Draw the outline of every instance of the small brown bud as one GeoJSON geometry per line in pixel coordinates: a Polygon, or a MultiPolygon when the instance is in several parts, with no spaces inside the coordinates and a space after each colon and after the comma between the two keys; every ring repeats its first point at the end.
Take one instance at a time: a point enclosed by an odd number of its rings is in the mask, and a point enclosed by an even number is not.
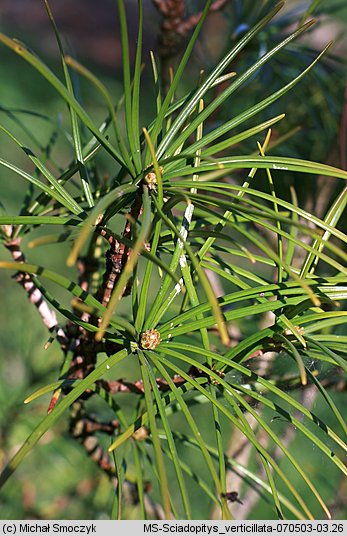
{"type": "Polygon", "coordinates": [[[140,345],[143,349],[152,350],[156,348],[160,344],[161,340],[160,334],[158,330],[154,329],[149,329],[151,330],[147,330],[141,334],[140,341],[140,345]]]}
{"type": "MultiPolygon", "coordinates": [[[[152,170],[146,174],[144,179],[147,185],[150,190],[156,191],[157,187],[157,179],[156,174],[154,170],[152,170]]],[[[161,177],[163,175],[163,171],[164,171],[162,166],[159,167],[161,177]]]]}

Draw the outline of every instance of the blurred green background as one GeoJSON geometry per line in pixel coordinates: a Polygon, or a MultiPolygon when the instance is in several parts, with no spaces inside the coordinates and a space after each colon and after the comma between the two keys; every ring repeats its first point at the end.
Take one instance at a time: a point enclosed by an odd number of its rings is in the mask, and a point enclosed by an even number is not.
{"type": "MultiPolygon", "coordinates": [[[[107,479],[86,456],[82,448],[69,438],[65,420],[61,420],[41,441],[0,493],[0,519],[106,519],[110,516],[113,494],[107,479]]],[[[49,397],[45,397],[25,407],[22,400],[36,389],[56,379],[61,361],[61,353],[56,343],[43,350],[48,335],[21,288],[10,277],[9,272],[0,272],[0,469],[46,413],[49,397]]],[[[330,63],[325,70],[318,70],[313,92],[311,78],[301,83],[291,95],[272,110],[272,114],[287,112],[284,132],[301,125],[301,130],[276,152],[341,165],[340,128],[346,82],[345,69],[341,63],[330,63]]],[[[64,104],[45,81],[18,57],[1,46],[0,55],[0,122],[15,133],[25,136],[24,128],[29,128],[43,148],[49,146],[58,165],[65,165],[73,156],[66,136],[69,126],[68,113],[64,104]]],[[[116,3],[112,0],[97,2],[82,0],[51,0],[51,6],[68,51],[104,81],[117,100],[122,92],[119,40],[117,26],[116,3]]],[[[0,10],[0,30],[11,37],[17,37],[31,47],[56,71],[61,72],[56,43],[42,1],[2,0],[0,10]]],[[[186,90],[194,81],[201,66],[208,72],[214,63],[234,42],[243,24],[252,24],[259,15],[252,2],[233,1],[221,12],[210,16],[186,76],[186,90]]],[[[310,472],[337,520],[346,517],[347,484],[331,468],[327,474],[318,452],[306,441],[296,436],[289,446],[310,472]]],[[[321,16],[317,30],[308,38],[310,48],[320,50],[332,38],[337,41],[333,51],[342,63],[346,61],[347,4],[335,0],[322,0],[321,9],[327,13],[321,16]],[[333,14],[333,6],[340,8],[333,14]]],[[[260,93],[264,95],[300,69],[301,61],[294,49],[263,73],[232,104],[233,109],[246,108],[260,93]]],[[[144,58],[146,65],[143,80],[143,125],[150,119],[154,101],[148,55],[149,50],[156,49],[160,18],[150,1],[145,3],[144,58]]],[[[25,189],[22,180],[2,167],[0,171],[0,202],[9,214],[15,214],[21,205],[25,189]]],[[[68,246],[62,244],[57,247],[48,246],[43,250],[26,250],[28,262],[42,261],[42,254],[48,268],[62,271],[75,279],[75,271],[64,266],[68,246]]],[[[80,92],[80,98],[97,122],[104,118],[104,108],[99,96],[84,82],[76,78],[75,83],[80,92]]],[[[249,55],[232,67],[240,70],[277,38],[278,26],[273,25],[269,32],[260,36],[249,50],[249,55]]],[[[5,136],[1,134],[0,155],[24,169],[29,169],[25,155],[20,153],[5,136]]],[[[313,179],[302,188],[299,179],[296,186],[302,203],[313,211],[317,198],[317,187],[313,179]]],[[[197,518],[204,519],[213,506],[193,483],[191,489],[197,518]]],[[[248,515],[249,519],[267,519],[274,515],[265,497],[256,500],[248,515]]],[[[203,462],[196,453],[182,446],[182,454],[187,462],[198,471],[203,462]]],[[[113,163],[101,156],[98,160],[100,173],[113,175],[113,163]]],[[[313,410],[325,420],[330,418],[326,407],[317,400],[313,410]]],[[[191,0],[186,6],[191,14],[205,3],[191,0]]],[[[347,397],[340,393],[333,397],[342,412],[347,397]]],[[[136,22],[130,17],[130,42],[135,44],[136,22]]],[[[215,120],[219,122],[229,117],[230,111],[226,109],[219,112],[215,120]]],[[[287,0],[286,13],[290,13],[300,2],[287,0]]],[[[114,379],[125,375],[126,371],[120,368],[113,372],[114,379]]],[[[1,248],[0,259],[9,260],[7,250],[1,248]]],[[[209,431],[201,418],[202,433],[209,437],[209,431]]],[[[178,429],[184,433],[181,420],[176,415],[178,429]]],[[[293,484],[298,488],[302,485],[293,474],[293,484]]],[[[287,370],[289,365],[283,357],[282,370],[287,370]]],[[[126,396],[121,395],[126,408],[129,402],[126,396]]],[[[280,430],[281,423],[276,421],[272,425],[280,430]]],[[[319,517],[316,506],[308,504],[319,517]]],[[[127,515],[137,517],[135,509],[127,515]]],[[[256,461],[251,459],[251,466],[256,469],[256,461]]],[[[256,148],[246,147],[242,154],[256,148]]],[[[266,418],[270,423],[272,416],[265,413],[266,418]]],[[[334,195],[328,186],[327,196],[334,195]]],[[[225,439],[227,448],[229,437],[227,433],[225,439]]]]}

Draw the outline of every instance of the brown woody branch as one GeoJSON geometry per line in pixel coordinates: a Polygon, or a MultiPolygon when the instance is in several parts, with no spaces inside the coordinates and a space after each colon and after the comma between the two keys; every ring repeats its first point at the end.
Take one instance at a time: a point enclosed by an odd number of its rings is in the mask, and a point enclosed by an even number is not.
{"type": "MultiPolygon", "coordinates": [[[[100,234],[106,239],[109,244],[109,248],[106,254],[106,262],[105,271],[102,284],[97,293],[97,299],[106,307],[110,300],[114,288],[120,275],[122,272],[130,254],[130,248],[123,243],[118,241],[115,237],[102,227],[99,227],[100,234]]],[[[140,187],[137,192],[129,213],[128,215],[123,234],[124,238],[131,238],[133,225],[138,219],[141,213],[142,207],[142,190],[140,187]]],[[[126,296],[130,291],[130,285],[129,283],[124,287],[123,296],[126,296]]]]}
{"type": "MultiPolygon", "coordinates": [[[[159,53],[162,58],[173,57],[178,52],[182,45],[185,37],[195,28],[201,18],[202,12],[199,12],[186,18],[186,4],[184,0],[152,0],[153,3],[163,17],[159,37],[159,53]]],[[[221,10],[227,4],[228,0],[215,0],[210,9],[210,12],[221,10]]]]}
{"type": "MultiPolygon", "coordinates": [[[[36,307],[44,325],[48,328],[50,332],[56,332],[59,342],[66,343],[66,337],[64,331],[59,326],[55,312],[51,309],[40,291],[35,284],[34,278],[30,275],[24,272],[18,272],[13,277],[17,283],[23,287],[31,303],[36,307]]],[[[25,256],[21,248],[21,238],[12,238],[13,232],[13,227],[9,225],[2,227],[8,237],[8,239],[3,244],[10,253],[14,261],[21,264],[26,262],[25,256]]]]}
{"type": "MultiPolygon", "coordinates": [[[[133,381],[129,381],[122,379],[118,379],[120,380],[108,381],[102,380],[96,383],[101,385],[104,389],[112,395],[123,393],[144,394],[144,388],[142,380],[133,381]]],[[[158,390],[164,392],[170,390],[169,384],[165,379],[161,378],[156,378],[158,390]]],[[[172,379],[176,386],[180,386],[187,381],[179,375],[175,375],[172,379]]]]}
{"type": "Polygon", "coordinates": [[[115,476],[115,468],[108,454],[100,444],[99,438],[94,435],[97,433],[105,433],[111,436],[119,426],[119,422],[115,420],[105,423],[99,422],[90,416],[85,409],[83,401],[79,400],[73,406],[70,413],[70,420],[69,429],[71,436],[81,444],[90,458],[111,478],[115,476]]]}

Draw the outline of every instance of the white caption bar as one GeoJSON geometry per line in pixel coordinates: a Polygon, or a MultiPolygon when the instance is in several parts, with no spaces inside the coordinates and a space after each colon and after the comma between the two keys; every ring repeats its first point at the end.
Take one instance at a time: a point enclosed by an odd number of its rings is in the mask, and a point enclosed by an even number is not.
{"type": "Polygon", "coordinates": [[[140,536],[144,535],[181,534],[216,536],[224,536],[237,534],[258,535],[264,533],[278,534],[283,535],[297,533],[303,533],[315,535],[347,536],[347,521],[253,521],[118,521],[30,521],[26,520],[20,521],[9,520],[0,522],[0,534],[17,536],[38,534],[57,535],[78,534],[105,536],[140,536]]]}

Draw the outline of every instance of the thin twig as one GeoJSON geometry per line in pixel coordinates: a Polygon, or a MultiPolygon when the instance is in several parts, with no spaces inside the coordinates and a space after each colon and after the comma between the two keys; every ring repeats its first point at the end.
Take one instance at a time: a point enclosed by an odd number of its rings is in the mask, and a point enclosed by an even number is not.
{"type": "MultiPolygon", "coordinates": [[[[185,0],[151,0],[163,18],[158,37],[158,53],[161,59],[162,85],[163,92],[166,93],[170,84],[170,70],[172,60],[183,46],[186,36],[197,26],[203,12],[199,12],[186,18],[186,4],[185,0]]],[[[221,10],[226,5],[229,0],[216,0],[210,8],[210,12],[221,10]]]]}
{"type": "MultiPolygon", "coordinates": [[[[25,272],[19,272],[13,276],[14,280],[23,287],[30,301],[37,309],[44,325],[48,328],[50,332],[56,332],[61,343],[66,343],[66,337],[64,331],[59,326],[55,312],[51,309],[40,291],[35,284],[34,278],[25,272]]],[[[4,226],[4,230],[9,239],[4,242],[4,245],[11,255],[13,260],[21,264],[26,262],[25,256],[21,248],[21,239],[19,238],[12,239],[13,230],[12,226],[4,226]]]]}

